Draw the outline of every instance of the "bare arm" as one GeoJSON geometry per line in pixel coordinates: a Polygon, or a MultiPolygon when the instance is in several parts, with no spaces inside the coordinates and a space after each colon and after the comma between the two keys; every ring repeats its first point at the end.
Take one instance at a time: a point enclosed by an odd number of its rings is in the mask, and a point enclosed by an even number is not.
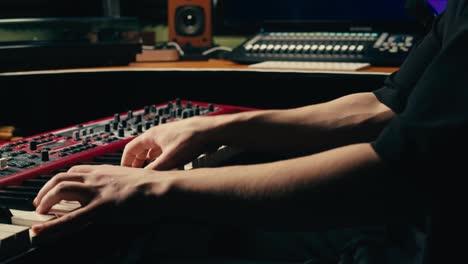
{"type": "Polygon", "coordinates": [[[331,102],[288,110],[269,110],[248,112],[210,117],[198,117],[154,127],[132,141],[126,147],[122,161],[122,166],[135,167],[142,167],[146,160],[152,162],[149,168],[160,170],[165,170],[175,168],[191,161],[202,153],[223,145],[228,145],[250,151],[258,151],[274,153],[308,154],[354,143],[368,142],[374,139],[385,125],[394,115],[392,111],[377,100],[373,93],[359,93],[339,98],[331,102]]]}
{"type": "Polygon", "coordinates": [[[391,109],[380,103],[373,93],[358,93],[339,98],[330,102],[293,109],[287,110],[276,110],[249,112],[228,116],[215,117],[215,123],[222,132],[214,134],[214,139],[224,144],[240,147],[244,149],[274,152],[316,152],[335,147],[356,143],[372,141],[394,115],[391,109]]]}
{"type": "Polygon", "coordinates": [[[405,219],[423,207],[415,207],[416,201],[412,198],[415,186],[408,185],[402,177],[388,173],[388,169],[368,143],[342,147],[309,156],[265,164],[244,166],[202,169],[191,171],[189,175],[182,172],[167,185],[163,195],[170,201],[175,201],[172,213],[180,219],[193,219],[216,224],[252,225],[269,228],[309,230],[325,227],[347,226],[355,224],[372,224],[405,219]],[[190,200],[190,207],[185,203],[190,200]],[[183,210],[178,209],[183,207],[188,207],[183,210]]]}
{"type": "Polygon", "coordinates": [[[84,207],[59,219],[34,227],[34,231],[55,230],[67,230],[95,218],[109,218],[110,221],[117,216],[130,215],[138,221],[152,221],[166,219],[188,221],[192,220],[224,224],[266,226],[272,226],[284,229],[312,229],[327,225],[345,225],[372,220],[366,216],[380,216],[394,212],[401,213],[405,205],[413,204],[411,200],[401,201],[406,186],[398,179],[385,176],[385,166],[368,143],[348,146],[305,157],[261,165],[239,166],[194,170],[189,172],[179,171],[164,172],[112,166],[80,166],[72,168],[70,172],[58,175],[43,188],[35,201],[38,212],[45,213],[55,204],[64,199],[80,200],[84,207]]]}

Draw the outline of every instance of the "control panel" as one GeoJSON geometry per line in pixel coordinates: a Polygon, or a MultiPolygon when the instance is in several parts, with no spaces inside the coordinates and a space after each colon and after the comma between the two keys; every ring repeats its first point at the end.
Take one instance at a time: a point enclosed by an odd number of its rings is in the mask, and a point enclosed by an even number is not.
{"type": "Polygon", "coordinates": [[[204,116],[224,114],[249,110],[247,108],[219,105],[208,103],[185,101],[177,99],[165,104],[146,106],[142,109],[129,111],[125,113],[116,113],[110,117],[73,126],[29,137],[12,142],[0,145],[0,186],[15,184],[27,179],[59,170],[64,167],[68,167],[79,162],[90,160],[94,157],[108,153],[112,153],[123,149],[130,140],[153,127],[166,123],[197,116],[204,116]]]}
{"type": "Polygon", "coordinates": [[[228,58],[234,61],[242,63],[255,63],[267,61],[307,61],[330,62],[358,62],[369,63],[375,66],[399,66],[404,60],[418,37],[411,34],[394,34],[386,32],[379,33],[375,32],[300,32],[296,33],[284,32],[266,32],[257,34],[249,39],[230,53],[228,58]]]}

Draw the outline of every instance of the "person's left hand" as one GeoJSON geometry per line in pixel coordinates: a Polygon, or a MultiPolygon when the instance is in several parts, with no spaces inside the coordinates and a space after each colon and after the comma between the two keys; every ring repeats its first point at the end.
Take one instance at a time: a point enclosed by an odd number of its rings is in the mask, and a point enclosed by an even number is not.
{"type": "Polygon", "coordinates": [[[156,219],[158,202],[153,199],[163,192],[167,177],[160,175],[153,177],[157,172],[148,170],[105,165],[97,166],[84,166],[72,167],[68,172],[58,174],[49,181],[39,192],[34,202],[38,213],[45,214],[56,204],[63,200],[80,202],[82,207],[57,219],[31,227],[35,233],[50,233],[70,232],[79,228],[91,221],[96,219],[100,221],[118,223],[129,223],[133,220],[138,221],[152,221],[156,219]]]}

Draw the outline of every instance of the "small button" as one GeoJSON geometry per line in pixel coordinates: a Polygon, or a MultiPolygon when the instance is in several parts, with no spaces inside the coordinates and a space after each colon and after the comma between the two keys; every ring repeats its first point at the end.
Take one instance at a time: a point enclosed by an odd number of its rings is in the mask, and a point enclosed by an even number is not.
{"type": "Polygon", "coordinates": [[[49,152],[47,150],[43,150],[42,152],[41,150],[41,160],[45,162],[45,161],[49,161],[49,152]]]}

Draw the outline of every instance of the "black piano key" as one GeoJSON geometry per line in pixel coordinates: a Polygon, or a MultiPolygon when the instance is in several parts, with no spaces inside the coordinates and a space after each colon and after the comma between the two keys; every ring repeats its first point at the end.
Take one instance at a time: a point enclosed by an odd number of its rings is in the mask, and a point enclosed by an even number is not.
{"type": "Polygon", "coordinates": [[[43,175],[38,177],[39,179],[43,179],[48,181],[54,177],[56,175],[43,175]]]}
{"type": "Polygon", "coordinates": [[[98,164],[105,164],[116,165],[120,165],[121,158],[104,158],[100,157],[93,160],[93,162],[94,162],[98,164]]]}
{"type": "Polygon", "coordinates": [[[80,163],[80,165],[120,165],[120,161],[119,163],[103,162],[90,161],[86,162],[80,163]]]}
{"type": "Polygon", "coordinates": [[[120,156],[106,156],[96,157],[95,160],[102,160],[106,161],[104,160],[115,161],[120,161],[122,159],[122,155],[118,155],[120,156]]]}
{"type": "Polygon", "coordinates": [[[11,224],[11,220],[12,214],[8,208],[4,207],[0,207],[0,223],[3,224],[11,224]]]}
{"type": "Polygon", "coordinates": [[[27,192],[36,193],[36,196],[39,191],[40,191],[41,187],[33,186],[8,186],[1,188],[4,190],[16,191],[21,192],[27,192]]]}
{"type": "Polygon", "coordinates": [[[33,179],[29,179],[22,182],[22,186],[30,186],[41,187],[47,183],[48,181],[47,179],[35,178],[33,179]]]}
{"type": "Polygon", "coordinates": [[[0,196],[17,197],[21,198],[25,198],[34,199],[37,195],[37,193],[33,192],[25,192],[8,190],[4,190],[0,189],[0,196]]]}
{"type": "Polygon", "coordinates": [[[32,203],[33,200],[28,198],[22,198],[6,196],[0,196],[0,207],[5,207],[10,209],[25,210],[31,211],[35,210],[35,208],[32,203]]]}

